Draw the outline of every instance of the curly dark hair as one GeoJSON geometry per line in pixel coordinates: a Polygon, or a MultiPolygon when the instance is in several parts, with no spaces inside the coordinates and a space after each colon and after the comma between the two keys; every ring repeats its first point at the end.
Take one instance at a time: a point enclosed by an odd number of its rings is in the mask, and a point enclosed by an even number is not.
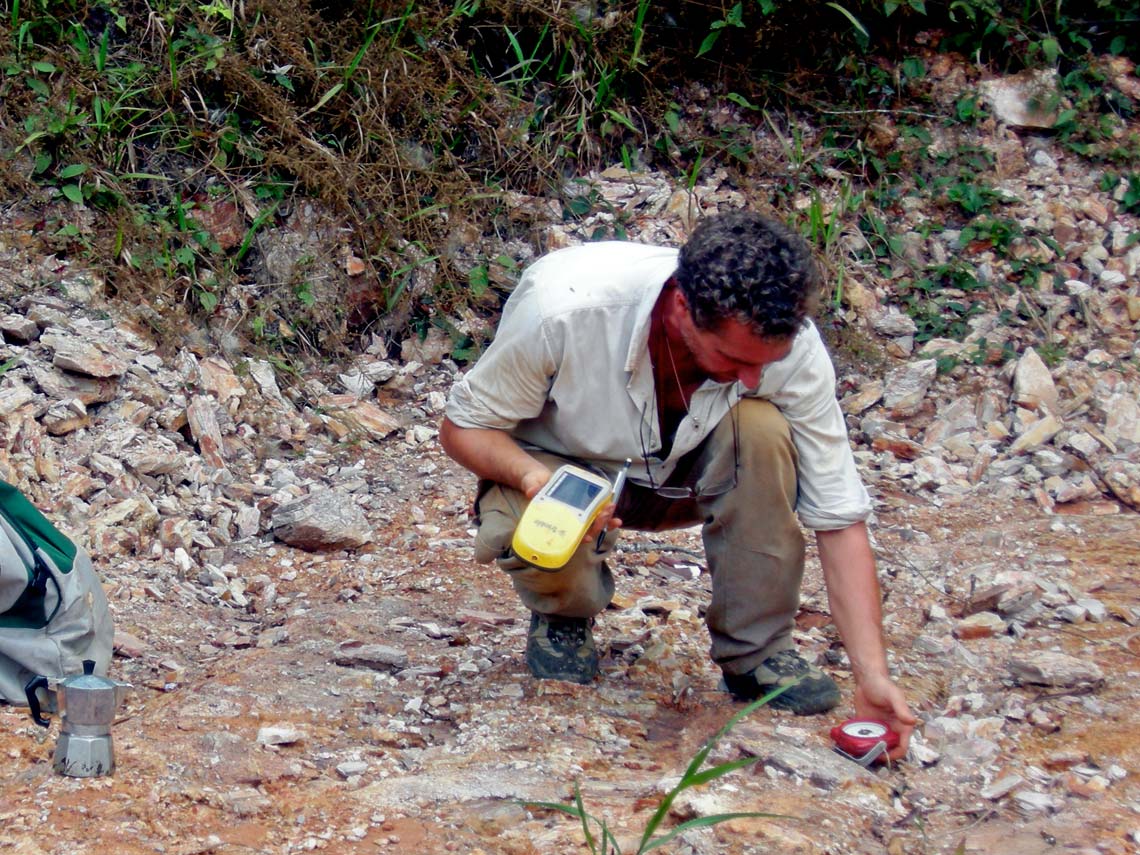
{"type": "Polygon", "coordinates": [[[673,277],[686,299],[697,327],[708,331],[727,319],[735,319],[751,326],[760,338],[780,338],[794,335],[815,306],[820,285],[819,272],[806,242],[779,222],[754,212],[733,212],[708,218],[697,227],[680,251],[678,266],[673,277]]]}

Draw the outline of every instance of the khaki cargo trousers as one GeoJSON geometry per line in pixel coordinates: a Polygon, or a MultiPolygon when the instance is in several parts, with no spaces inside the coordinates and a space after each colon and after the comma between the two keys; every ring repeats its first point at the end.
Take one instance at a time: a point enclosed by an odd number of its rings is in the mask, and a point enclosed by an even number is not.
{"type": "MultiPolygon", "coordinates": [[[[804,538],[795,513],[797,455],[787,423],[776,407],[764,400],[743,399],[699,447],[682,459],[668,486],[695,486],[695,498],[667,499],[646,487],[627,482],[616,513],[627,530],[659,531],[701,524],[706,559],[711,574],[712,596],[706,615],[713,660],[728,674],[745,674],[773,654],[792,647],[791,632],[799,602],[804,563],[804,538]],[[737,456],[736,486],[718,495],[701,496],[701,486],[730,483],[737,456]]],[[[566,566],[553,572],[527,564],[512,553],[509,542],[528,500],[519,491],[489,482],[482,482],[476,504],[475,558],[481,563],[496,561],[509,576],[523,604],[532,611],[569,617],[592,617],[605,609],[614,594],[614,581],[605,560],[620,538],[620,529],[610,531],[599,550],[594,541],[580,546],[566,566]]],[[[567,461],[589,466],[589,461],[568,461],[551,453],[531,452],[552,469],[567,461]]]]}

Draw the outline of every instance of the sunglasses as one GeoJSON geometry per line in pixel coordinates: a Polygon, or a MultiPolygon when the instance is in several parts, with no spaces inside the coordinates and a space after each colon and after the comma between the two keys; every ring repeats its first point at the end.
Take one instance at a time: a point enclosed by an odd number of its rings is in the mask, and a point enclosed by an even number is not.
{"type": "MultiPolygon", "coordinates": [[[[739,433],[737,407],[732,407],[731,412],[733,435],[733,467],[729,476],[710,484],[699,483],[704,473],[697,473],[697,484],[655,484],[648,461],[649,457],[645,431],[649,430],[648,421],[648,404],[644,404],[639,425],[639,436],[642,452],[642,462],[645,468],[650,489],[663,498],[679,500],[709,498],[724,494],[735,488],[738,482],[739,456],[739,433]]],[[[691,467],[689,472],[685,477],[686,481],[692,474],[691,467]]]]}

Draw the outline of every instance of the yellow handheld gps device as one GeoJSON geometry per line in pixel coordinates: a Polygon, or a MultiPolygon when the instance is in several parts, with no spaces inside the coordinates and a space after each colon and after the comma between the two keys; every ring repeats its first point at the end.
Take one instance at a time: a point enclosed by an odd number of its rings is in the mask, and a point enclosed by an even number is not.
{"type": "Polygon", "coordinates": [[[568,464],[560,466],[530,502],[516,528],[512,542],[512,548],[518,557],[531,564],[548,569],[557,569],[564,566],[581,543],[587,530],[614,493],[614,488],[606,478],[576,466],[568,464]]]}

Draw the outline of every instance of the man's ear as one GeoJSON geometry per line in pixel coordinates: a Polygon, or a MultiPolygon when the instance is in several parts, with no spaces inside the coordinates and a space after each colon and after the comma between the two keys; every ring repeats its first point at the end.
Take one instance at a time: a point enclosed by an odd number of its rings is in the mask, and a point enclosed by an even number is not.
{"type": "Polygon", "coordinates": [[[670,279],[666,286],[671,286],[669,297],[671,310],[676,313],[680,313],[691,319],[691,314],[689,305],[687,299],[674,280],[670,279]]]}

